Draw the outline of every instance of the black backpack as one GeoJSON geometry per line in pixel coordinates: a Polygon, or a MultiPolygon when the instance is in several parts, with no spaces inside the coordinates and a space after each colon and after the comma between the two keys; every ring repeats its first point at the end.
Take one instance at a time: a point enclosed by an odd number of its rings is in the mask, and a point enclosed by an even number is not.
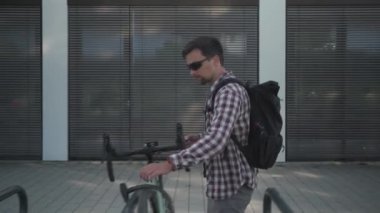
{"type": "Polygon", "coordinates": [[[282,120],[280,112],[280,100],[277,95],[279,90],[278,82],[270,81],[258,85],[252,86],[243,83],[235,78],[227,78],[217,84],[212,95],[212,103],[211,110],[214,106],[214,100],[218,90],[227,84],[232,83],[238,83],[246,89],[248,93],[251,105],[250,118],[250,127],[248,140],[248,144],[243,147],[237,140],[235,135],[230,136],[237,145],[246,158],[251,168],[267,169],[272,167],[276,161],[277,157],[283,146],[283,139],[280,133],[282,126],[282,120]]]}

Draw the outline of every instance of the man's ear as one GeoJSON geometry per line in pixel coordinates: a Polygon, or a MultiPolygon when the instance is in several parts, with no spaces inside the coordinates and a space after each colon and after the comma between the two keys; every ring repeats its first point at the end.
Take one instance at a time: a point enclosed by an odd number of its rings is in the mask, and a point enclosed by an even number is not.
{"type": "Polygon", "coordinates": [[[221,66],[221,64],[220,59],[218,55],[214,55],[212,58],[212,62],[214,66],[221,66]]]}

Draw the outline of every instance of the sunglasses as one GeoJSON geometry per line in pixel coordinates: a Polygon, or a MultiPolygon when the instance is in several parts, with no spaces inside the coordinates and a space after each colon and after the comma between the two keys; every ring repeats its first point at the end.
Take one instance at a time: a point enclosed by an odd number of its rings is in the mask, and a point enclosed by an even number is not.
{"type": "Polygon", "coordinates": [[[196,71],[200,68],[202,67],[203,62],[209,59],[210,58],[205,58],[205,59],[198,61],[192,63],[187,65],[188,69],[195,71],[196,71]]]}

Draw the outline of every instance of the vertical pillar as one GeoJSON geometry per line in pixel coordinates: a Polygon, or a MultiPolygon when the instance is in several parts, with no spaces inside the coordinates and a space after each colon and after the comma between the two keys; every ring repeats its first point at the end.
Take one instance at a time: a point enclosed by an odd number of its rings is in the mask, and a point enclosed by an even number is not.
{"type": "MultiPolygon", "coordinates": [[[[281,113],[284,125],[283,124],[282,134],[284,138],[284,144],[286,145],[285,137],[286,129],[285,121],[286,121],[285,113],[286,107],[286,98],[285,100],[286,88],[286,0],[260,0],[259,5],[259,82],[261,83],[269,80],[273,80],[278,82],[280,86],[279,96],[281,100],[281,113]]],[[[285,162],[285,152],[281,152],[277,159],[278,162],[285,162]]]]}
{"type": "Polygon", "coordinates": [[[42,44],[43,48],[42,57],[42,75],[43,83],[42,87],[43,99],[42,111],[43,121],[43,160],[68,160],[68,21],[67,0],[42,0],[42,44]]]}

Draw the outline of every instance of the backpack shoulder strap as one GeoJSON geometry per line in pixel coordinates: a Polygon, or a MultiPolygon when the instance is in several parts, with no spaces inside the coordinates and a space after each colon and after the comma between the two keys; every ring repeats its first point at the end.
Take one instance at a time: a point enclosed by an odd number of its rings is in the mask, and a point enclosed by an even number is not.
{"type": "MultiPolygon", "coordinates": [[[[244,87],[245,89],[245,87],[244,83],[239,80],[235,78],[227,78],[222,80],[218,83],[213,91],[212,96],[211,108],[207,110],[213,111],[214,107],[214,103],[216,95],[219,90],[226,85],[230,83],[237,83],[244,87]]],[[[233,133],[231,136],[232,141],[238,146],[239,150],[241,150],[243,149],[242,145],[238,142],[237,138],[233,133]]],[[[226,148],[225,151],[227,150],[226,148]]]]}
{"type": "Polygon", "coordinates": [[[214,103],[216,95],[219,90],[226,85],[230,83],[237,83],[243,86],[244,88],[244,84],[239,80],[235,78],[227,78],[222,80],[218,83],[213,91],[212,96],[210,111],[212,111],[214,108],[214,103]]]}

